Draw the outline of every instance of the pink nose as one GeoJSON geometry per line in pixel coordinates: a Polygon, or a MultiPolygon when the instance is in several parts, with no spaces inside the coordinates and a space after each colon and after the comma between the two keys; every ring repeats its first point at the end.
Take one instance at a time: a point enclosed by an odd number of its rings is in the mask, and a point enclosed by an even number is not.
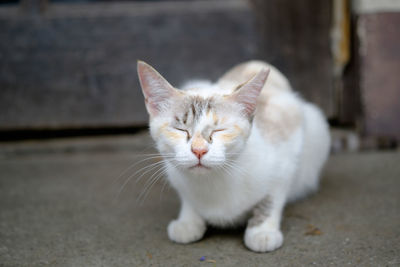
{"type": "Polygon", "coordinates": [[[192,151],[194,155],[195,154],[199,160],[200,159],[202,159],[200,158],[204,156],[202,155],[204,155],[209,151],[205,148],[200,148],[192,147],[192,151]]]}

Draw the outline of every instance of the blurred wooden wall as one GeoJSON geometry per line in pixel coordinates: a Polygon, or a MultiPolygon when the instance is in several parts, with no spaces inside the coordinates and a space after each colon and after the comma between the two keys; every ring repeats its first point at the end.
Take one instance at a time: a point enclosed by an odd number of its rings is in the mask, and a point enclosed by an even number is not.
{"type": "Polygon", "coordinates": [[[400,142],[400,77],[399,73],[400,67],[400,1],[383,1],[359,0],[354,3],[354,11],[353,16],[357,49],[354,53],[356,64],[361,106],[362,111],[360,121],[361,132],[367,137],[375,137],[379,139],[383,146],[394,146],[395,141],[400,142]]]}
{"type": "Polygon", "coordinates": [[[383,147],[392,146],[393,142],[400,141],[400,76],[398,72],[400,68],[400,1],[348,0],[331,0],[327,1],[313,0],[294,1],[290,0],[250,0],[254,8],[261,37],[259,56],[275,65],[287,75],[294,88],[306,99],[319,105],[334,125],[340,127],[350,127],[357,130],[360,135],[366,138],[370,137],[385,141],[383,147]]]}
{"type": "Polygon", "coordinates": [[[336,117],[338,113],[335,92],[333,86],[333,63],[331,53],[331,36],[330,36],[332,21],[332,1],[308,0],[297,1],[289,0],[251,0],[257,17],[258,26],[261,36],[261,43],[259,53],[260,57],[270,62],[287,75],[295,90],[299,91],[304,98],[315,103],[320,106],[328,117],[336,117]]]}
{"type": "Polygon", "coordinates": [[[226,70],[237,63],[254,58],[263,59],[278,67],[288,77],[294,88],[306,99],[319,105],[334,125],[357,128],[362,136],[385,137],[400,140],[400,82],[398,72],[400,65],[399,49],[400,45],[400,1],[344,0],[222,0],[99,2],[84,2],[72,3],[42,0],[23,0],[14,5],[0,5],[0,131],[35,129],[66,129],[144,126],[148,122],[136,73],[136,59],[145,60],[159,70],[173,85],[178,86],[187,79],[196,78],[216,79],[226,70]]]}
{"type": "Polygon", "coordinates": [[[173,85],[178,86],[187,79],[194,78],[215,79],[232,66],[240,62],[254,58],[257,51],[257,39],[252,12],[245,1],[232,1],[120,2],[55,3],[40,0],[25,0],[17,5],[0,5],[0,130],[95,128],[112,127],[143,126],[147,124],[147,117],[136,73],[136,61],[140,59],[148,62],[160,71],[173,85]]]}

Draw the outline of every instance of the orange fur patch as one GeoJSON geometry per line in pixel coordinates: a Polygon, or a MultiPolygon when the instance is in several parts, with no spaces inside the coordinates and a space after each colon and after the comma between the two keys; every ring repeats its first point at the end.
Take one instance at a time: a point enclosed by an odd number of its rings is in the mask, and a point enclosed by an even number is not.
{"type": "Polygon", "coordinates": [[[182,139],[183,137],[183,135],[175,132],[169,131],[167,131],[164,133],[167,137],[168,135],[168,138],[173,139],[182,139]]]}
{"type": "Polygon", "coordinates": [[[224,142],[229,142],[231,141],[236,137],[241,134],[243,134],[243,132],[241,128],[236,124],[233,125],[235,126],[233,126],[235,130],[234,132],[230,133],[223,133],[221,134],[221,138],[222,138],[224,142]]]}
{"type": "Polygon", "coordinates": [[[218,117],[213,111],[213,121],[215,125],[218,123],[218,117]]]}
{"type": "Polygon", "coordinates": [[[224,133],[226,134],[221,134],[221,138],[222,138],[224,142],[229,142],[233,140],[237,135],[236,133],[224,133]]]}
{"type": "Polygon", "coordinates": [[[208,119],[212,120],[215,125],[217,124],[219,119],[216,113],[210,110],[208,110],[206,115],[208,119]]]}
{"type": "Polygon", "coordinates": [[[167,129],[168,125],[168,123],[164,123],[160,128],[160,132],[168,138],[171,139],[179,140],[185,137],[183,136],[185,135],[172,131],[171,131],[167,129]]]}
{"type": "Polygon", "coordinates": [[[303,120],[301,111],[300,106],[298,106],[296,102],[291,103],[284,107],[267,100],[259,102],[258,109],[255,118],[255,122],[264,136],[270,141],[275,142],[282,142],[288,139],[301,125],[303,120]]]}
{"type": "Polygon", "coordinates": [[[240,134],[244,133],[243,132],[243,130],[236,124],[234,124],[234,127],[236,131],[240,134]]]}

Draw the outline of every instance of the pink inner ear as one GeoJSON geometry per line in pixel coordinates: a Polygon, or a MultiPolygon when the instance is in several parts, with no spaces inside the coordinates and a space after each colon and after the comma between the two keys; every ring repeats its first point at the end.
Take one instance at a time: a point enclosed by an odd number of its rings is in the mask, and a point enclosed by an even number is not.
{"type": "Polygon", "coordinates": [[[161,110],[163,106],[167,105],[171,97],[176,94],[175,90],[157,71],[145,62],[139,61],[137,66],[138,74],[143,93],[145,97],[145,101],[148,112],[153,116],[158,114],[161,110]]]}
{"type": "Polygon", "coordinates": [[[265,84],[270,70],[263,69],[249,81],[239,89],[235,95],[235,100],[244,107],[244,112],[245,110],[246,115],[250,116],[254,113],[256,106],[257,102],[257,98],[265,84]]]}

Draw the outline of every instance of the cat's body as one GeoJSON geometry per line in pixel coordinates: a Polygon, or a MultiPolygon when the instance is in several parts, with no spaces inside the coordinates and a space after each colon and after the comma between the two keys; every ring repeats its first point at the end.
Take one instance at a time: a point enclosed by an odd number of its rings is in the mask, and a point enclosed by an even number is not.
{"type": "Polygon", "coordinates": [[[198,240],[203,236],[207,224],[224,227],[248,222],[245,237],[245,245],[252,250],[260,252],[273,250],[281,246],[283,239],[280,229],[281,214],[285,203],[300,198],[317,189],[320,171],[328,155],[330,144],[329,131],[323,115],[314,105],[307,103],[293,93],[287,80],[280,72],[266,63],[258,61],[251,61],[237,66],[224,75],[216,84],[201,81],[188,83],[182,92],[175,90],[150,67],[139,61],[139,74],[151,119],[150,128],[161,154],[165,155],[169,181],[177,191],[182,203],[181,211],[177,220],[172,221],[168,227],[168,234],[171,240],[182,243],[186,243],[198,240]],[[267,83],[264,83],[269,73],[265,69],[271,69],[267,83]]]}

